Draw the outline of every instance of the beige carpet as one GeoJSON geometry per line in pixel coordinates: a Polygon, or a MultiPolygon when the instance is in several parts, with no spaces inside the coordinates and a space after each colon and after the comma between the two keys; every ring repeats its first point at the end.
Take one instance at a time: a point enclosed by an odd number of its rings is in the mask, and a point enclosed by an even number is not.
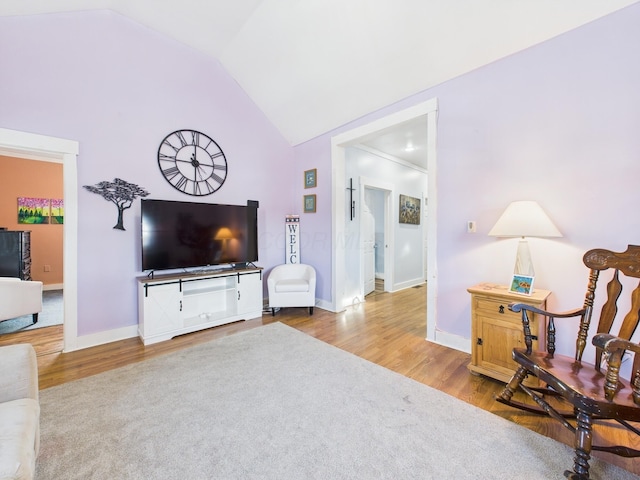
{"type": "MultiPolygon", "coordinates": [[[[367,479],[562,479],[564,470],[572,465],[572,451],[564,445],[280,324],[275,323],[75,382],[41,391],[42,445],[37,467],[37,480],[91,479],[96,480],[135,479],[367,479]]],[[[638,477],[598,460],[592,460],[593,479],[630,479],[638,477]]]]}

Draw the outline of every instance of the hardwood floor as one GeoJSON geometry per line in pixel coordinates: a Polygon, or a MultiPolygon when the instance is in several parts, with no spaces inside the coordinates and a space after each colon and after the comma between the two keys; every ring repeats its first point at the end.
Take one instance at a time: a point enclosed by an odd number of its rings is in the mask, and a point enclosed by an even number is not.
{"type": "MultiPolygon", "coordinates": [[[[209,341],[244,330],[279,321],[314,337],[432,387],[545,435],[572,446],[573,439],[557,422],[530,414],[526,414],[493,401],[503,384],[487,377],[472,375],[467,368],[471,355],[426,341],[426,287],[421,286],[394,293],[378,293],[367,297],[367,301],[336,314],[316,308],[310,317],[305,308],[290,308],[281,310],[273,317],[267,312],[262,318],[218,327],[178,337],[168,341],[144,347],[138,337],[69,353],[62,353],[62,326],[57,326],[0,336],[0,345],[23,342],[33,343],[38,356],[40,388],[44,389],[209,341]]],[[[631,439],[623,429],[613,427],[604,430],[604,437],[596,431],[593,443],[624,438],[636,448],[640,448],[638,438],[631,439]]],[[[594,451],[595,455],[640,475],[640,462],[594,451]]],[[[572,457],[566,457],[567,469],[572,466],[572,457]]]]}

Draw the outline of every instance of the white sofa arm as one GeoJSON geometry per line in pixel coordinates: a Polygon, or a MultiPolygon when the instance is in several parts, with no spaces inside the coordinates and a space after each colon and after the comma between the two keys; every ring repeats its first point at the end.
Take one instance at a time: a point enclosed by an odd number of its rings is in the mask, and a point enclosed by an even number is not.
{"type": "Polygon", "coordinates": [[[0,347],[0,403],[23,398],[39,399],[38,392],[38,371],[36,354],[32,344],[16,344],[0,347]]]}
{"type": "Polygon", "coordinates": [[[42,297],[43,283],[39,281],[23,281],[17,278],[7,277],[0,277],[0,321],[27,315],[38,313],[42,312],[42,297]]]}

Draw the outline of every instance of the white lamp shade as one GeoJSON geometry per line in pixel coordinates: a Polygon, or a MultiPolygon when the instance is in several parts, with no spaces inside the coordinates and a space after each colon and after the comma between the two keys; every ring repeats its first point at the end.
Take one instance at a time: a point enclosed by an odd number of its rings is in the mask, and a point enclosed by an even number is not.
{"type": "Polygon", "coordinates": [[[533,201],[515,201],[510,204],[487,235],[498,237],[563,237],[560,232],[537,202],[533,201]]]}

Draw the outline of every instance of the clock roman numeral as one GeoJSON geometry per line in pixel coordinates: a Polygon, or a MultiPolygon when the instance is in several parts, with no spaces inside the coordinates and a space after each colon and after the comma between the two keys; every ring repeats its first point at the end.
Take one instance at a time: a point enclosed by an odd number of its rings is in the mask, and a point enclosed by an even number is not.
{"type": "Polygon", "coordinates": [[[188,180],[186,177],[182,176],[175,185],[175,187],[179,189],[184,191],[186,190],[186,186],[188,182],[188,180]]]}
{"type": "Polygon", "coordinates": [[[214,192],[215,191],[210,184],[206,181],[201,181],[199,182],[195,182],[194,187],[194,194],[197,195],[206,195],[214,192]],[[202,187],[206,187],[206,193],[203,193],[202,187]]]}
{"type": "Polygon", "coordinates": [[[177,153],[178,152],[180,148],[178,148],[173,145],[168,141],[170,140],[165,139],[163,142],[164,145],[166,145],[172,149],[177,153]]]}
{"type": "Polygon", "coordinates": [[[192,145],[197,145],[199,146],[200,133],[196,131],[192,131],[192,145]]]}
{"type": "Polygon", "coordinates": [[[176,136],[179,140],[181,144],[181,147],[183,147],[188,144],[184,137],[181,131],[177,131],[179,132],[176,132],[176,136]]]}
{"type": "Polygon", "coordinates": [[[212,172],[211,178],[213,178],[217,183],[221,185],[224,181],[224,179],[223,178],[219,176],[214,172],[213,174],[212,172]]]}
{"type": "Polygon", "coordinates": [[[171,180],[171,179],[175,178],[176,175],[180,174],[180,172],[178,168],[174,166],[166,169],[161,170],[165,176],[166,177],[171,180]]]}
{"type": "Polygon", "coordinates": [[[221,170],[226,171],[227,169],[227,165],[225,164],[214,164],[213,167],[214,170],[221,170]]]}
{"type": "Polygon", "coordinates": [[[159,153],[159,158],[160,160],[164,160],[175,161],[175,155],[168,155],[163,153],[159,153]]]}

